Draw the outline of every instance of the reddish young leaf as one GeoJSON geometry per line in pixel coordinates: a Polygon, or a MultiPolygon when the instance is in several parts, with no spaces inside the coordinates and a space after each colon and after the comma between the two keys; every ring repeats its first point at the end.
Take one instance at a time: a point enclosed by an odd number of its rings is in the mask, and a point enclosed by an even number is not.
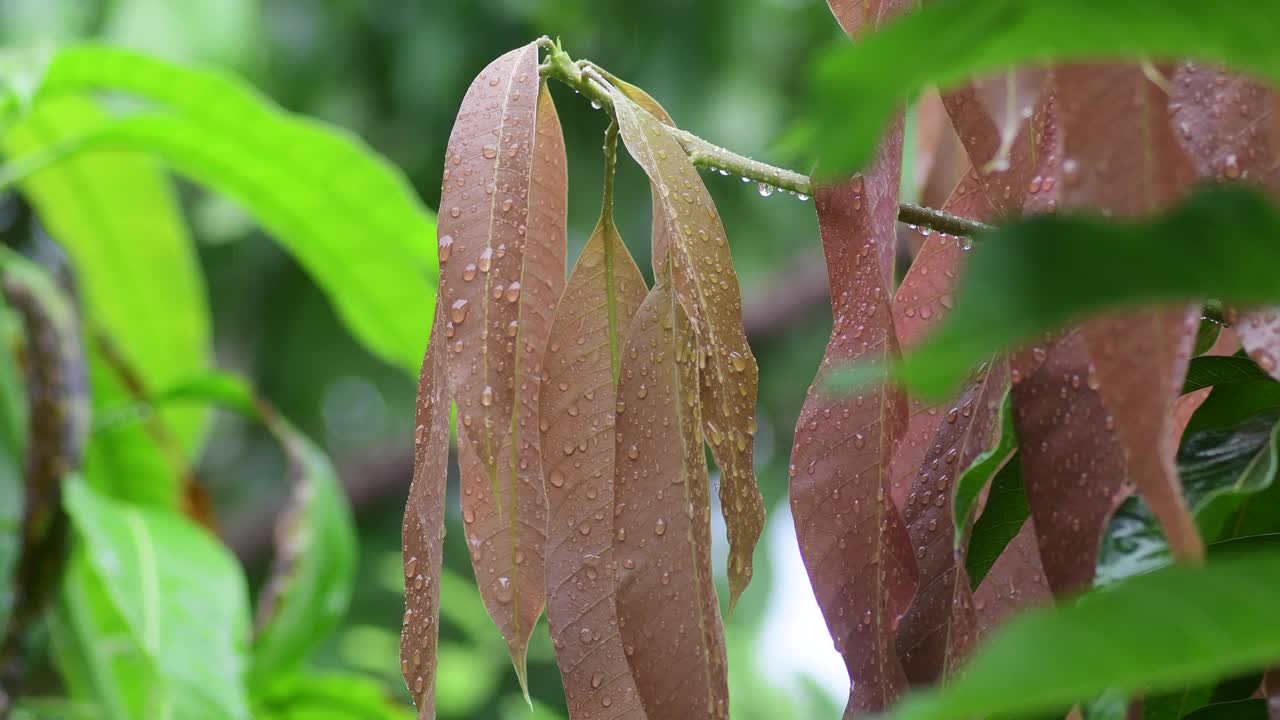
{"type": "Polygon", "coordinates": [[[743,330],[741,295],[722,223],[702,179],[667,126],[615,88],[611,90],[621,135],[630,153],[658,188],[659,222],[669,241],[674,293],[690,319],[697,342],[702,384],[702,417],[713,455],[721,472],[720,497],[729,539],[729,581],[731,609],[752,576],[752,555],[764,524],[763,502],[755,481],[753,458],[758,369],[743,330]]]}
{"type": "MultiPolygon", "coordinates": [[[[967,171],[970,163],[965,149],[954,129],[941,97],[936,91],[930,90],[925,93],[917,104],[915,111],[917,138],[916,158],[913,181],[917,189],[920,204],[927,207],[942,207],[967,171]]],[[[923,241],[911,249],[915,255],[923,241]]]]}
{"type": "MultiPolygon", "coordinates": [[[[1071,66],[1057,71],[1058,95],[1064,144],[1062,207],[1098,209],[1122,217],[1137,217],[1166,208],[1190,185],[1190,167],[1171,133],[1166,96],[1136,65],[1071,66]]],[[[1113,314],[1086,322],[1084,332],[1096,382],[1126,459],[1126,471],[1159,519],[1176,557],[1190,561],[1203,560],[1203,544],[1182,494],[1175,461],[1173,404],[1179,395],[1196,334],[1199,307],[1184,306],[1113,314]]]]}
{"type": "Polygon", "coordinates": [[[1039,540],[1044,573],[1055,596],[1087,589],[1092,583],[1100,541],[1109,519],[1130,490],[1124,481],[1124,460],[1102,404],[1081,332],[1077,329],[1033,347],[1016,352],[1010,357],[1015,428],[1028,503],[1039,540]]]}
{"type": "Polygon", "coordinates": [[[984,169],[1005,170],[1012,166],[1011,156],[1015,141],[1023,133],[1039,103],[1041,94],[1047,84],[1049,72],[1041,68],[1028,67],[1013,69],[974,84],[973,88],[976,99],[992,122],[998,139],[998,145],[984,169]]]}
{"type": "MultiPolygon", "coordinates": [[[[628,331],[617,394],[615,495],[614,508],[618,625],[645,712],[652,718],[728,718],[728,696],[725,652],[721,621],[711,572],[709,485],[701,429],[698,354],[691,323],[673,293],[669,270],[643,302],[628,331]]],[[[594,648],[607,628],[584,628],[576,641],[594,648]]]]}
{"type": "MultiPolygon", "coordinates": [[[[1201,177],[1261,184],[1275,197],[1280,198],[1280,132],[1271,132],[1280,120],[1275,106],[1280,95],[1265,85],[1241,76],[1184,62],[1174,72],[1172,96],[1170,103],[1171,119],[1179,139],[1201,177]]],[[[1271,307],[1240,312],[1234,328],[1242,344],[1259,366],[1280,380],[1280,308],[1271,307]]]]}
{"type": "Polygon", "coordinates": [[[618,234],[613,221],[613,175],[616,152],[616,128],[611,126],[605,142],[606,168],[602,217],[575,264],[553,322],[542,381],[540,404],[541,445],[547,480],[547,614],[572,720],[623,718],[641,720],[644,716],[617,628],[618,614],[614,596],[613,519],[614,505],[616,384],[620,370],[624,334],[647,292],[643,277],[618,234]],[[589,645],[578,641],[582,631],[592,632],[594,640],[589,645]]]}
{"type": "Polygon", "coordinates": [[[1052,598],[1038,548],[1034,520],[1028,517],[1023,527],[992,566],[973,595],[980,637],[984,637],[1017,613],[1030,607],[1050,604],[1052,598]]]}
{"type": "Polygon", "coordinates": [[[447,348],[443,337],[444,317],[443,304],[437,301],[430,339],[420,376],[417,406],[414,471],[402,527],[402,543],[405,580],[405,610],[400,649],[401,671],[416,706],[420,720],[435,718],[434,691],[436,677],[440,584],[449,447],[449,402],[445,367],[447,348]]]}
{"type": "Polygon", "coordinates": [[[828,5],[841,27],[852,38],[873,30],[883,21],[911,6],[911,0],[828,0],[828,5]]]}
{"type": "Polygon", "coordinates": [[[566,189],[566,159],[559,121],[547,90],[539,83],[536,44],[504,54],[475,79],[464,101],[449,141],[440,219],[441,294],[446,308],[445,336],[450,340],[449,375],[452,397],[458,408],[463,515],[472,561],[486,607],[507,640],[518,675],[524,683],[524,653],[545,597],[544,553],[546,508],[537,428],[539,380],[553,312],[564,285],[566,189]]]}
{"type": "Polygon", "coordinates": [[[800,548],[815,594],[836,647],[844,657],[852,684],[846,717],[884,710],[906,689],[906,679],[896,653],[894,633],[916,590],[916,569],[906,528],[889,494],[889,464],[906,424],[906,405],[900,391],[884,382],[855,396],[830,392],[825,383],[829,371],[860,361],[887,364],[899,355],[891,312],[892,264],[901,158],[902,127],[900,120],[882,143],[878,159],[866,173],[836,187],[815,187],[815,200],[830,280],[834,325],[825,355],[797,424],[791,467],[791,504],[800,548]]]}

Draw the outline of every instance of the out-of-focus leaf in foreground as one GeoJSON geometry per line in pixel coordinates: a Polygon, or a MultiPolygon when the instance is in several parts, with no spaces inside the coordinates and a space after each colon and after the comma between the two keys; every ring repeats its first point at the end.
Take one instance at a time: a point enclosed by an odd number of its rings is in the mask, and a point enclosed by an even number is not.
{"type": "Polygon", "coordinates": [[[863,166],[870,158],[895,109],[930,85],[948,89],[967,79],[1022,65],[1094,58],[1168,59],[1188,57],[1222,64],[1280,82],[1280,49],[1273,39],[1280,34],[1280,15],[1256,12],[1257,7],[1247,3],[1211,4],[1180,0],[940,0],[906,16],[853,45],[834,50],[818,61],[812,83],[813,113],[796,138],[819,155],[821,175],[829,176],[863,166]]]}
{"type": "Polygon", "coordinates": [[[604,199],[601,217],[575,265],[557,309],[548,344],[540,401],[541,445],[547,480],[547,615],[572,720],[611,719],[641,720],[644,716],[616,625],[614,536],[615,412],[626,400],[616,395],[626,333],[647,292],[644,279],[619,235],[613,219],[613,181],[617,136],[612,125],[605,139],[604,199]],[[595,642],[585,645],[577,637],[584,629],[592,633],[595,642]]]}
{"type": "MultiPolygon", "coordinates": [[[[710,493],[700,415],[698,354],[691,321],[674,295],[669,269],[649,294],[631,322],[622,359],[617,396],[614,514],[618,628],[644,710],[650,718],[727,718],[729,711],[725,644],[710,562],[710,493]]],[[[612,626],[582,628],[574,642],[593,647],[605,647],[612,626]]],[[[590,535],[592,523],[604,519],[588,516],[578,519],[579,532],[590,535]]],[[[606,694],[598,701],[607,708],[614,700],[606,694]]]]}
{"type": "Polygon", "coordinates": [[[53,57],[38,89],[37,107],[55,98],[92,92],[121,93],[144,101],[149,110],[122,115],[84,130],[83,146],[104,145],[148,152],[199,183],[227,195],[248,210],[280,244],[292,253],[325,291],[354,335],[381,358],[416,373],[428,331],[416,314],[402,312],[407,307],[431,309],[435,293],[436,258],[432,243],[434,216],[422,205],[405,177],[356,138],[328,126],[286,113],[243,83],[220,72],[173,65],[121,49],[84,45],[64,48],[53,57]]]}
{"type": "Polygon", "coordinates": [[[966,672],[944,690],[925,693],[906,702],[890,716],[895,720],[930,720],[966,716],[1011,715],[1050,711],[1110,690],[1134,693],[1157,691],[1251,669],[1280,657],[1280,628],[1267,621],[1280,599],[1280,555],[1272,548],[1215,559],[1201,569],[1177,566],[1137,577],[1104,591],[1096,591],[1064,606],[1030,612],[996,632],[966,667],[966,672]]]}
{"type": "Polygon", "coordinates": [[[980,238],[956,295],[956,307],[934,335],[904,359],[897,376],[912,389],[935,397],[956,386],[971,368],[997,348],[1008,347],[1104,308],[1215,297],[1246,304],[1280,300],[1280,287],[1270,270],[1280,259],[1280,211],[1258,192],[1242,189],[1203,188],[1174,210],[1147,221],[1109,221],[1081,215],[1036,217],[999,226],[980,238]],[[1213,262],[1206,262],[1205,247],[1214,247],[1213,262]]]}
{"type": "Polygon", "coordinates": [[[71,482],[67,488],[66,506],[79,541],[64,581],[52,631],[55,657],[73,696],[96,700],[109,720],[174,717],[213,717],[239,720],[250,718],[244,683],[249,661],[250,614],[246,583],[237,561],[214,537],[177,515],[134,507],[103,497],[82,482],[71,482]]]}
{"type": "Polygon", "coordinates": [[[543,361],[554,313],[565,283],[567,182],[564,140],[553,101],[538,73],[538,47],[533,42],[495,59],[472,81],[453,126],[446,153],[438,247],[441,264],[441,301],[446,304],[444,338],[451,349],[446,363],[451,396],[457,407],[464,527],[478,585],[488,611],[506,639],[518,678],[524,687],[527,645],[545,600],[546,499],[540,449],[539,402],[543,361]]]}

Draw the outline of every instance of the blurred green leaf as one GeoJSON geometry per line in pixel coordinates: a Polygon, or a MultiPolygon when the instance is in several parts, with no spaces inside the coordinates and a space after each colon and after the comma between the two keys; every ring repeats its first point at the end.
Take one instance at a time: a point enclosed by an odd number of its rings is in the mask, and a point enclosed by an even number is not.
{"type": "Polygon", "coordinates": [[[379,356],[416,375],[426,343],[434,304],[437,269],[434,214],[425,209],[400,171],[350,134],[320,123],[287,113],[237,79],[218,72],[176,66],[127,51],[95,46],[75,46],[60,51],[51,62],[37,98],[37,104],[65,95],[98,91],[128,94],[153,105],[160,112],[131,114],[86,131],[92,143],[149,151],[195,181],[234,198],[289,250],[325,291],[354,335],[379,356]]]}
{"type": "Polygon", "coordinates": [[[113,0],[102,33],[108,41],[172,60],[197,60],[232,67],[242,67],[254,56],[259,38],[258,28],[259,0],[113,0]]]}
{"type": "Polygon", "coordinates": [[[254,717],[260,720],[414,720],[412,709],[394,702],[383,684],[374,679],[363,675],[328,672],[313,672],[272,676],[255,691],[253,697],[254,717]]]}
{"type": "Polygon", "coordinates": [[[20,537],[24,503],[24,470],[26,421],[25,390],[21,376],[15,362],[15,353],[21,340],[21,326],[0,298],[0,627],[6,627],[13,600],[10,580],[17,564],[21,547],[20,537]]]}
{"type": "Polygon", "coordinates": [[[1186,394],[1207,387],[1245,382],[1264,381],[1270,377],[1252,359],[1238,355],[1231,356],[1205,356],[1192,358],[1188,367],[1182,393],[1186,394]]]}
{"type": "Polygon", "coordinates": [[[1182,720],[1267,720],[1268,716],[1266,699],[1248,699],[1243,700],[1206,705],[1184,716],[1182,720]]]}
{"type": "MultiPolygon", "coordinates": [[[[438,648],[438,674],[436,680],[436,704],[439,715],[447,717],[469,717],[492,696],[500,674],[502,665],[495,661],[493,653],[480,651],[468,645],[441,641],[438,648]]],[[[505,660],[505,656],[497,656],[505,660]]]]}
{"type": "Polygon", "coordinates": [[[1014,454],[995,476],[983,512],[973,527],[966,557],[966,567],[972,588],[976,590],[983,579],[1007,546],[1020,531],[1030,513],[1022,477],[1019,455],[1014,454]]]}
{"type": "Polygon", "coordinates": [[[74,696],[98,702],[108,720],[151,720],[158,718],[237,720],[250,717],[244,683],[248,663],[249,609],[245,580],[237,562],[216,539],[178,515],[128,505],[102,496],[81,481],[69,481],[65,489],[66,506],[79,541],[64,581],[53,633],[56,660],[74,696]]]}
{"type": "Polygon", "coordinates": [[[1068,605],[1028,612],[995,633],[966,665],[966,671],[943,690],[921,693],[909,699],[889,716],[897,720],[1015,714],[1051,710],[1109,690],[1133,694],[1161,690],[1254,668],[1280,657],[1280,629],[1270,620],[1280,599],[1280,552],[1273,548],[1212,559],[1205,568],[1168,567],[1089,594],[1068,605]]]}
{"type": "Polygon", "coordinates": [[[1280,264],[1280,210],[1255,191],[1242,189],[1204,188],[1173,210],[1148,221],[1121,222],[1086,216],[1044,216],[1016,221],[993,229],[978,241],[957,290],[955,308],[920,348],[903,359],[897,376],[912,389],[930,397],[940,396],[956,386],[976,364],[997,351],[1104,309],[1148,303],[1185,301],[1214,297],[1243,305],[1280,301],[1280,286],[1272,269],[1280,264]],[[1213,262],[1206,262],[1204,247],[1214,247],[1213,262]]]}
{"type": "Polygon", "coordinates": [[[812,82],[813,110],[803,133],[810,150],[818,152],[822,175],[833,175],[861,167],[868,160],[893,111],[931,85],[949,89],[966,79],[1021,65],[1090,59],[1198,59],[1244,71],[1280,83],[1280,48],[1273,39],[1280,34],[1280,15],[1250,3],[1207,3],[1188,0],[945,0],[931,3],[851,45],[847,43],[818,61],[812,82]]]}
{"type": "Polygon", "coordinates": [[[228,373],[209,373],[185,380],[157,394],[152,401],[162,405],[193,402],[218,404],[262,422],[284,451],[290,466],[291,491],[288,503],[277,522],[275,554],[270,575],[257,607],[257,630],[253,646],[253,685],[296,667],[337,627],[348,611],[356,572],[357,539],[355,525],[345,490],[329,458],[314,443],[258,398],[244,378],[228,373]]]}
{"type": "Polygon", "coordinates": [[[21,698],[13,709],[10,720],[100,720],[102,714],[97,707],[90,704],[62,698],[21,698]]]}
{"type": "MultiPolygon", "coordinates": [[[[20,186],[50,234],[71,258],[90,324],[103,329],[144,385],[161,386],[203,370],[210,352],[211,330],[203,278],[170,181],[154,161],[142,154],[125,150],[92,149],[63,160],[28,179],[20,186]]],[[[142,428],[134,426],[94,437],[86,472],[93,483],[125,498],[172,507],[178,499],[178,474],[161,460],[142,428]]],[[[32,112],[19,119],[3,138],[3,152],[10,158],[39,153],[101,125],[109,117],[96,103],[81,97],[64,97],[38,103],[32,112]]],[[[165,412],[161,420],[186,454],[196,448],[206,414],[199,407],[165,412]]],[[[117,404],[129,397],[118,382],[98,375],[94,399],[100,407],[117,404]]]]}

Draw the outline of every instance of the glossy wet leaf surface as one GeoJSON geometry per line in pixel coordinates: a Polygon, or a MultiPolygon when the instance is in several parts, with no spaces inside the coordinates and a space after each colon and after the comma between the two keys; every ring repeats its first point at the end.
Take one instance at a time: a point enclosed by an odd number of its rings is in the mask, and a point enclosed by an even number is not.
{"type": "MultiPolygon", "coordinates": [[[[652,718],[679,717],[727,718],[729,709],[724,639],[710,561],[710,499],[700,411],[698,356],[692,321],[687,318],[666,277],[651,291],[631,322],[622,359],[617,398],[614,506],[614,558],[617,565],[618,628],[645,713],[652,718]]],[[[591,648],[606,646],[612,626],[583,627],[576,638],[566,639],[591,648]]],[[[589,516],[580,519],[578,531],[589,536],[592,524],[605,518],[589,516]]],[[[605,692],[596,701],[607,707],[616,700],[605,692]]]]}
{"type": "Polygon", "coordinates": [[[477,579],[486,607],[507,640],[518,677],[524,685],[526,645],[544,605],[546,505],[539,439],[538,405],[543,358],[556,304],[564,287],[566,187],[566,158],[558,116],[537,71],[538,47],[533,43],[500,56],[476,77],[462,103],[447,150],[438,239],[445,322],[443,335],[450,349],[447,361],[451,397],[457,407],[464,526],[477,579]]]}
{"type": "MultiPolygon", "coordinates": [[[[645,718],[620,638],[614,583],[617,561],[614,554],[615,413],[627,400],[616,395],[626,333],[647,292],[644,279],[618,233],[612,217],[613,159],[616,155],[616,132],[606,139],[605,201],[601,218],[574,266],[551,328],[540,398],[540,420],[548,509],[547,540],[547,614],[572,719],[645,718]],[[578,637],[583,631],[592,633],[593,642],[584,644],[578,637]]],[[[643,378],[635,392],[646,394],[657,385],[643,378]]]]}
{"type": "Polygon", "coordinates": [[[656,185],[663,231],[670,245],[674,292],[690,318],[696,340],[702,390],[702,418],[707,439],[721,475],[720,500],[728,531],[730,603],[732,607],[751,579],[753,551],[764,526],[764,509],[754,473],[754,439],[758,369],[742,326],[742,298],[722,222],[699,174],[666,126],[616,89],[612,93],[621,136],[632,156],[656,185]]]}

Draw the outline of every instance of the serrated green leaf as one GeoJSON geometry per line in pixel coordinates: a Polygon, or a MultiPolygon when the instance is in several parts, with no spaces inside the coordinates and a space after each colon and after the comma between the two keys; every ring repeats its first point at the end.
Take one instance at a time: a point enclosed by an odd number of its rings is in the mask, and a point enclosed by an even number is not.
{"type": "Polygon", "coordinates": [[[1265,197],[1251,190],[1214,187],[1200,190],[1174,210],[1147,221],[1117,222],[1081,215],[1043,216],[1011,222],[981,236],[956,292],[955,308],[932,335],[898,367],[898,377],[912,389],[928,397],[939,397],[958,385],[969,371],[994,351],[1014,345],[1103,309],[1217,297],[1244,305],[1280,301],[1280,286],[1271,270],[1280,263],[1280,212],[1265,197]],[[1204,246],[1214,246],[1214,263],[1204,263],[1204,246]]]}
{"type": "Polygon", "coordinates": [[[52,59],[37,96],[37,105],[61,96],[97,92],[123,93],[147,102],[159,112],[128,115],[90,131],[93,143],[152,152],[183,175],[232,198],[252,214],[296,258],[326,292],[352,333],[376,354],[408,371],[417,372],[429,329],[418,314],[402,312],[406,306],[429,312],[434,303],[437,268],[434,215],[424,208],[402,174],[352,135],[314,121],[288,114],[238,80],[218,72],[172,65],[127,51],[95,46],[72,46],[61,51],[52,59]]]}
{"type": "Polygon", "coordinates": [[[82,482],[68,483],[65,503],[79,542],[63,585],[54,628],[55,657],[74,695],[100,703],[107,720],[237,720],[250,717],[244,683],[248,660],[249,610],[245,580],[237,562],[216,539],[178,515],[126,505],[99,494],[82,482]]]}
{"type": "Polygon", "coordinates": [[[1132,694],[1161,690],[1254,668],[1280,657],[1280,629],[1269,620],[1280,597],[1280,552],[1273,548],[1214,558],[1205,568],[1170,567],[1128,580],[1107,590],[1093,592],[1068,605],[1029,612],[996,633],[966,667],[966,671],[943,690],[922,693],[902,704],[891,716],[895,720],[918,720],[1029,713],[1062,707],[1109,690],[1132,694]]]}
{"type": "Polygon", "coordinates": [[[796,138],[820,154],[824,176],[864,166],[894,111],[928,87],[950,88],[963,80],[1016,66],[1086,59],[1192,58],[1249,72],[1259,77],[1280,82],[1280,48],[1273,40],[1280,32],[1280,13],[1264,12],[1254,3],[1206,3],[1189,0],[946,0],[932,3],[852,45],[833,50],[818,62],[811,85],[815,111],[796,138]]]}

